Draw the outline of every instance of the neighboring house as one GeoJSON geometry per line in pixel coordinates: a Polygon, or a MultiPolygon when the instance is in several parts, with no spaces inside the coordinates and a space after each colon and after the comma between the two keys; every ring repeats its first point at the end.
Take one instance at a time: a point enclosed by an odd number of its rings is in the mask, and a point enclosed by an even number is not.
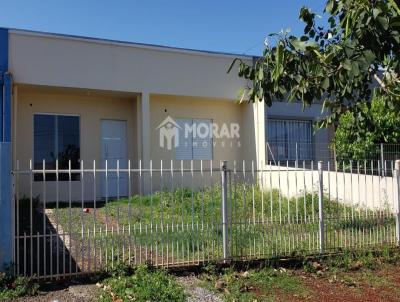
{"type": "MultiPolygon", "coordinates": [[[[316,105],[302,113],[300,104],[277,103],[267,110],[263,103],[237,105],[237,91],[247,83],[234,72],[227,74],[227,70],[233,59],[238,57],[251,63],[253,58],[249,56],[141,44],[18,30],[0,29],[0,48],[9,49],[0,53],[7,72],[12,75],[12,97],[4,100],[3,109],[10,105],[11,112],[5,110],[2,122],[3,128],[11,130],[12,164],[14,169],[26,170],[33,169],[41,170],[45,159],[46,169],[55,170],[58,158],[58,169],[66,171],[70,159],[72,169],[80,168],[83,160],[84,169],[93,169],[95,160],[97,168],[104,169],[106,160],[109,168],[116,168],[117,158],[121,169],[127,168],[130,160],[131,168],[150,168],[150,159],[154,168],[160,168],[163,159],[163,168],[169,169],[172,159],[176,169],[180,167],[179,160],[184,160],[185,167],[190,167],[190,159],[199,167],[199,160],[207,161],[207,168],[213,162],[213,167],[218,167],[221,160],[236,161],[246,160],[249,165],[253,160],[258,167],[270,160],[266,146],[267,133],[271,137],[270,146],[278,159],[293,159],[292,147],[288,145],[289,138],[309,143],[322,142],[326,144],[329,140],[327,131],[323,131],[314,137],[310,122],[320,115],[320,105],[316,105]],[[183,129],[201,124],[216,127],[220,137],[194,135],[188,138],[183,129]]],[[[95,193],[93,191],[93,178],[88,176],[85,180],[85,198],[116,196],[115,175],[110,175],[108,193],[104,188],[104,176],[97,176],[95,193]]],[[[56,174],[45,174],[49,199],[54,198],[56,174]]],[[[79,200],[81,178],[80,174],[72,173],[72,193],[79,200]]],[[[32,181],[33,193],[41,196],[43,174],[37,173],[32,181]]],[[[67,190],[69,176],[65,171],[59,174],[60,191],[67,190]]],[[[317,152],[306,149],[299,158],[317,159],[317,152]]],[[[19,190],[21,196],[30,190],[30,181],[28,176],[19,190]]],[[[127,195],[127,183],[122,180],[119,195],[127,195]]]]}

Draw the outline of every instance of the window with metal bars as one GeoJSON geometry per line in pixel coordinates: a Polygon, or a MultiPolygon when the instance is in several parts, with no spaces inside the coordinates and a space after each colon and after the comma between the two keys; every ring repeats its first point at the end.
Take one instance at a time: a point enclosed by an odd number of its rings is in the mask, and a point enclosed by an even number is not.
{"type": "Polygon", "coordinates": [[[281,119],[268,119],[267,126],[267,135],[268,151],[275,160],[309,160],[313,159],[312,136],[312,121],[281,119]]]}

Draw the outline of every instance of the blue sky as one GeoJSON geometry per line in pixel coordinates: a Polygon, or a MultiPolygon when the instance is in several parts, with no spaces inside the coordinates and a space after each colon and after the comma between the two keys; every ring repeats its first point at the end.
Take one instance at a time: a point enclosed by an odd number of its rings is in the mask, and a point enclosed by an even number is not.
{"type": "Polygon", "coordinates": [[[326,0],[241,0],[140,0],[68,0],[0,0],[0,27],[6,27],[94,37],[188,48],[237,53],[258,54],[262,52],[263,42],[267,34],[289,28],[295,33],[301,33],[302,26],[298,18],[299,9],[303,6],[307,6],[318,12],[322,12],[326,0]]]}

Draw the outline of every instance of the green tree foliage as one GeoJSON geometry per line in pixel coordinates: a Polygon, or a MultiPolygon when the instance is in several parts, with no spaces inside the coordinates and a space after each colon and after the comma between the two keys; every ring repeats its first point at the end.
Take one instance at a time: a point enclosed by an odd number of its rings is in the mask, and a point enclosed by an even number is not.
{"type": "Polygon", "coordinates": [[[272,34],[266,39],[276,39],[272,46],[267,42],[262,56],[258,58],[254,64],[249,64],[238,58],[232,63],[228,73],[237,62],[239,66],[238,75],[250,81],[249,87],[245,87],[242,98],[253,102],[264,101],[270,107],[273,100],[301,100],[306,107],[318,100],[324,100],[324,107],[330,114],[318,123],[318,127],[325,127],[331,124],[337,124],[343,112],[351,112],[358,131],[370,120],[365,114],[369,111],[364,109],[371,106],[370,101],[374,89],[378,95],[384,96],[385,107],[400,113],[400,66],[399,62],[400,50],[400,10],[395,0],[327,0],[324,12],[328,15],[328,23],[323,25],[317,24],[318,16],[308,8],[302,7],[299,17],[304,23],[304,34],[298,38],[287,32],[272,34]]]}
{"type": "Polygon", "coordinates": [[[384,97],[376,97],[371,101],[371,106],[367,106],[365,103],[361,105],[362,114],[367,117],[359,122],[359,130],[355,123],[356,118],[350,110],[340,116],[338,126],[336,130],[334,141],[337,157],[340,159],[355,159],[362,160],[366,158],[370,158],[372,154],[379,154],[380,148],[379,143],[400,143],[400,115],[394,111],[387,108],[384,97]]]}

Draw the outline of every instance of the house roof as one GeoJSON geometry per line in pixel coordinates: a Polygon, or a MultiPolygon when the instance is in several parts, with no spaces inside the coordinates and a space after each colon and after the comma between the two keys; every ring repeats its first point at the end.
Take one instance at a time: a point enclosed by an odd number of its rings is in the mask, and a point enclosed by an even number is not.
{"type": "Polygon", "coordinates": [[[251,59],[255,56],[250,55],[227,52],[214,51],[208,50],[202,50],[187,48],[175,47],[156,44],[140,43],[120,40],[106,39],[100,38],[66,34],[46,32],[42,31],[36,31],[23,29],[9,28],[4,28],[9,30],[10,33],[35,36],[41,36],[58,38],[75,40],[79,40],[88,42],[101,43],[134,47],[139,48],[144,48],[162,51],[176,52],[198,54],[202,55],[221,56],[235,57],[246,59],[251,59]]]}

